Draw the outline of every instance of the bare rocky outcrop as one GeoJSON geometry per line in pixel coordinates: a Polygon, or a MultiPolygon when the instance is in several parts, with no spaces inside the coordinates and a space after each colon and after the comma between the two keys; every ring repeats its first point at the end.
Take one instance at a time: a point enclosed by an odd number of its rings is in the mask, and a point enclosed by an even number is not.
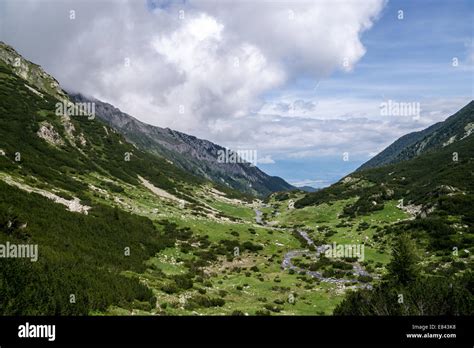
{"type": "Polygon", "coordinates": [[[351,184],[355,183],[361,179],[358,178],[354,178],[350,176],[348,176],[343,179],[342,178],[342,183],[347,184],[351,184]]]}
{"type": "Polygon", "coordinates": [[[158,196],[164,198],[177,202],[181,203],[183,200],[173,195],[162,189],[155,186],[154,185],[144,178],[140,176],[138,176],[139,179],[145,187],[158,196]]]}
{"type": "Polygon", "coordinates": [[[42,98],[45,96],[40,92],[26,84],[24,84],[25,86],[26,87],[31,91],[42,98]]]}
{"type": "Polygon", "coordinates": [[[404,205],[400,205],[400,203],[397,207],[404,211],[412,216],[416,216],[421,213],[423,206],[421,205],[410,204],[404,205]]]}
{"type": "Polygon", "coordinates": [[[39,129],[36,134],[42,139],[49,143],[51,145],[56,146],[60,146],[64,145],[64,141],[58,132],[55,130],[53,125],[48,122],[42,122],[39,129]]]}
{"type": "Polygon", "coordinates": [[[463,139],[469,136],[473,133],[474,133],[474,122],[470,122],[464,127],[465,133],[461,139],[463,139]]]}
{"type": "Polygon", "coordinates": [[[81,204],[79,198],[75,197],[69,200],[59,196],[51,192],[41,189],[30,186],[22,182],[16,180],[10,176],[3,176],[5,177],[0,177],[3,181],[12,186],[14,186],[22,190],[29,192],[33,192],[39,194],[43,196],[67,207],[68,211],[77,212],[87,215],[88,211],[92,207],[85,205],[81,204]]]}
{"type": "Polygon", "coordinates": [[[86,139],[85,138],[83,133],[81,133],[78,137],[79,143],[80,141],[81,146],[85,146],[87,143],[86,139]]]}

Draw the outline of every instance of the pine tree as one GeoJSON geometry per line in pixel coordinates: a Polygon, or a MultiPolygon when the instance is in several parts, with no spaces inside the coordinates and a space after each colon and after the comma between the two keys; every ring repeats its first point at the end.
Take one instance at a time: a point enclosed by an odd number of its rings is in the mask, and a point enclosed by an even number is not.
{"type": "Polygon", "coordinates": [[[406,285],[416,280],[419,274],[419,256],[415,244],[407,234],[401,234],[395,241],[392,250],[392,259],[387,267],[389,272],[388,275],[389,281],[402,285],[406,285]]]}

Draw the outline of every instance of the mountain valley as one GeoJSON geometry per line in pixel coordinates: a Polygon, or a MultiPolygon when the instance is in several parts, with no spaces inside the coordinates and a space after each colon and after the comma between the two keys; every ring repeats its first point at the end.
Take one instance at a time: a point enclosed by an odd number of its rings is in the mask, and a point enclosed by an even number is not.
{"type": "Polygon", "coordinates": [[[9,46],[0,43],[0,244],[12,243],[38,245],[39,260],[0,259],[0,315],[383,315],[473,314],[474,192],[474,101],[444,122],[402,138],[354,172],[327,188],[311,192],[296,189],[281,178],[270,176],[247,163],[217,163],[217,153],[224,147],[175,131],[147,125],[106,103],[79,95],[67,95],[52,76],[22,57],[9,46]],[[95,103],[96,118],[87,115],[57,115],[57,102],[95,103]],[[364,248],[363,257],[349,256],[328,257],[327,251],[333,245],[352,245],[364,248]],[[413,256],[414,263],[398,267],[399,255],[413,256]],[[401,275],[413,269],[414,279],[404,280],[401,275]],[[399,292],[407,297],[402,307],[397,301],[399,292]],[[422,292],[429,286],[432,292],[422,292]]]}

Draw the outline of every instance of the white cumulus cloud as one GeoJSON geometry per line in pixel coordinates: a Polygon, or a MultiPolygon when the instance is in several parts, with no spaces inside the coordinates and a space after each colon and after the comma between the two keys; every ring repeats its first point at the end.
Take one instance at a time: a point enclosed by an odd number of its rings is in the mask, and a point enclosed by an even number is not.
{"type": "Polygon", "coordinates": [[[262,95],[276,89],[303,74],[310,76],[325,76],[338,69],[349,71],[365,52],[359,36],[371,26],[384,5],[382,0],[355,1],[279,2],[257,2],[161,1],[106,1],[4,0],[0,20],[3,24],[0,38],[10,44],[55,75],[66,88],[86,93],[112,103],[139,118],[152,124],[171,127],[203,136],[218,133],[217,121],[252,114],[263,105],[262,95]]]}

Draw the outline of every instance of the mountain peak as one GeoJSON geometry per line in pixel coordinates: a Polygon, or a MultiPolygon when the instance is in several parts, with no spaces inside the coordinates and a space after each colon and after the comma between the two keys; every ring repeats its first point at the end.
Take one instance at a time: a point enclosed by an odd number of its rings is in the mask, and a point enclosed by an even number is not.
{"type": "Polygon", "coordinates": [[[34,88],[40,92],[42,92],[52,96],[61,101],[67,101],[68,99],[67,94],[62,90],[58,81],[53,77],[44,71],[42,67],[26,59],[13,48],[0,40],[0,63],[3,63],[11,67],[15,74],[16,74],[25,80],[34,88]]]}

